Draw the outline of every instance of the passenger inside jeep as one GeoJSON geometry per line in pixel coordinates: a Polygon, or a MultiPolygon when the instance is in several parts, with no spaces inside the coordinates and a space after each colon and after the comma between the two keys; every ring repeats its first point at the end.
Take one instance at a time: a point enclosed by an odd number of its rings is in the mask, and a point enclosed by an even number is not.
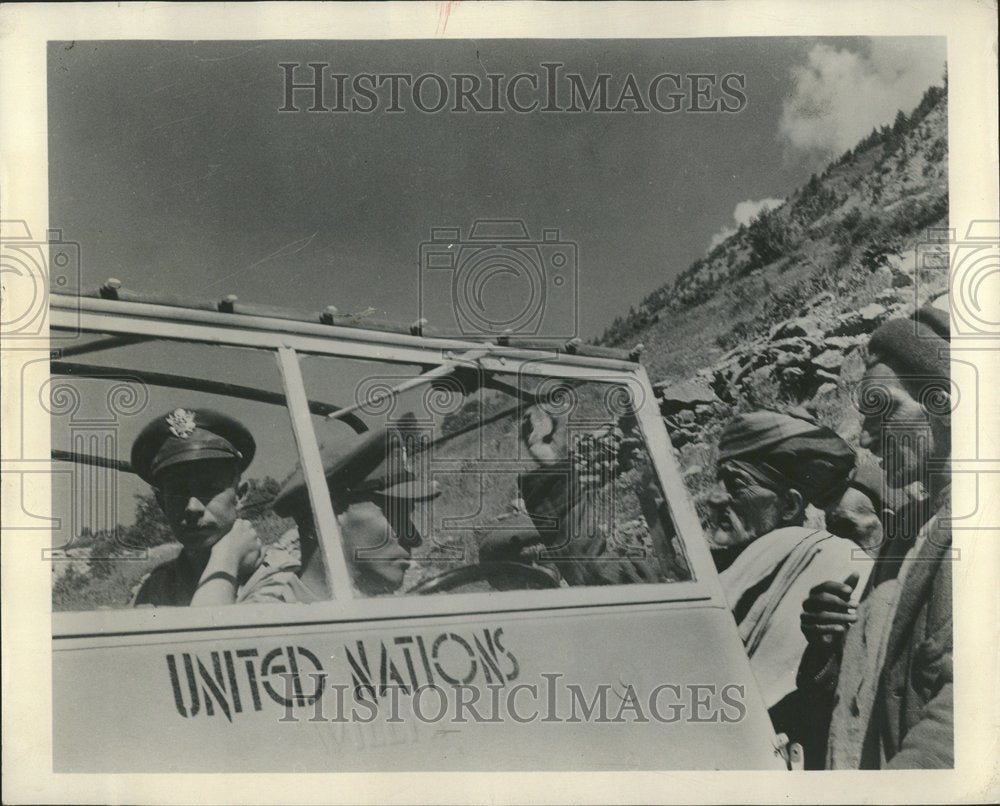
{"type": "MultiPolygon", "coordinates": [[[[435,499],[441,492],[436,482],[421,483],[406,466],[406,455],[399,429],[382,428],[340,440],[339,444],[324,446],[321,452],[324,473],[343,542],[352,583],[365,597],[394,593],[402,586],[414,549],[422,546],[423,538],[413,521],[415,503],[435,499]]],[[[311,602],[327,598],[325,574],[303,472],[297,468],[283,485],[272,506],[278,516],[294,518],[296,526],[264,554],[262,565],[241,591],[240,602],[311,602]]]]}
{"type": "Polygon", "coordinates": [[[49,362],[39,365],[49,373],[53,483],[52,605],[54,611],[82,611],[135,606],[182,606],[217,603],[227,598],[234,578],[238,588],[250,578],[264,552],[294,524],[274,514],[271,503],[280,486],[279,482],[299,456],[276,354],[272,350],[218,345],[184,340],[82,330],[58,333],[59,343],[49,362]]]}
{"type": "Polygon", "coordinates": [[[643,457],[642,439],[637,436],[634,420],[609,423],[594,430],[571,434],[567,416],[548,412],[538,404],[527,409],[521,423],[522,441],[535,466],[520,473],[517,483],[522,504],[518,519],[524,527],[514,532],[487,529],[479,547],[480,562],[516,561],[537,563],[554,571],[568,585],[591,585],[660,582],[665,578],[663,568],[676,567],[677,555],[662,524],[670,522],[650,467],[643,457]],[[651,542],[658,551],[616,556],[608,553],[608,532],[600,521],[603,489],[634,466],[639,476],[639,502],[651,542]]]}
{"type": "MultiPolygon", "coordinates": [[[[460,371],[405,369],[394,379],[384,374],[389,367],[353,368],[358,388],[345,395],[343,363],[321,356],[304,356],[303,376],[309,398],[361,401],[350,411],[370,429],[360,435],[347,433],[340,411],[314,422],[326,477],[353,588],[364,596],[664,582],[691,578],[687,561],[624,385],[532,375],[494,374],[463,366],[460,371]]],[[[320,570],[323,562],[302,473],[294,472],[272,503],[276,516],[294,518],[298,526],[265,552],[262,565],[280,567],[293,573],[268,574],[258,589],[248,584],[239,601],[313,601],[306,575],[326,580],[320,570]],[[286,541],[290,552],[284,562],[277,553],[286,541]]]]}

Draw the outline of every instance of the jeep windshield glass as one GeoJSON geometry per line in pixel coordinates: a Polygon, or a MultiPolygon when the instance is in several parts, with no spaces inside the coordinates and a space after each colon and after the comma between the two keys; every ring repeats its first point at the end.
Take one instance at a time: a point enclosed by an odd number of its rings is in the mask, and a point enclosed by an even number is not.
{"type": "MultiPolygon", "coordinates": [[[[236,559],[219,577],[224,584],[228,573],[236,582],[216,604],[238,603],[257,590],[273,591],[275,578],[254,571],[262,558],[289,577],[298,566],[298,548],[294,543],[296,522],[276,514],[271,507],[282,481],[298,464],[299,458],[275,351],[98,332],[56,333],[51,361],[37,362],[44,404],[51,413],[53,545],[46,555],[52,560],[52,609],[66,611],[190,605],[201,579],[210,575],[225,554],[236,559]],[[152,426],[160,430],[137,455],[136,442],[152,426]],[[227,536],[237,521],[246,524],[242,544],[227,536]],[[210,475],[221,460],[228,471],[224,478],[210,475]],[[206,562],[214,553],[216,566],[206,562]]],[[[335,408],[320,400],[308,404],[315,417],[324,417],[335,408]]],[[[345,417],[343,428],[366,427],[359,421],[345,417]]],[[[326,588],[317,584],[317,599],[330,596],[326,588]]]]}
{"type": "Polygon", "coordinates": [[[417,594],[671,582],[691,579],[689,566],[636,418],[635,384],[613,378],[594,380],[486,370],[472,358],[442,371],[412,366],[368,364],[318,355],[300,356],[307,396],[349,406],[369,430],[357,436],[336,416],[313,418],[352,584],[360,595],[417,594]],[[380,453],[358,461],[365,439],[380,453]]]}

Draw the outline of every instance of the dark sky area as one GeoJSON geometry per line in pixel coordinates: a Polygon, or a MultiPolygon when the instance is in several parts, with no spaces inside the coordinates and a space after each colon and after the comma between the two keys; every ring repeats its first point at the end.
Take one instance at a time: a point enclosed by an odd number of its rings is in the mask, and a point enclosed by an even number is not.
{"type": "Polygon", "coordinates": [[[911,106],[943,70],[945,52],[939,40],[912,40],[896,45],[854,39],[691,39],[687,40],[577,40],[190,42],[171,41],[50,43],[49,84],[50,225],[81,244],[83,287],[93,287],[112,275],[134,290],[216,298],[235,292],[241,299],[315,310],[331,304],[346,312],[374,308],[377,315],[411,322],[419,313],[419,248],[434,226],[468,229],[476,218],[520,218],[535,237],[548,228],[578,245],[579,332],[586,337],[598,335],[615,317],[705,253],[713,234],[731,225],[739,202],[783,198],[823,165],[841,144],[911,106]],[[609,73],[616,89],[630,72],[645,86],[657,73],[745,73],[747,104],[740,113],[513,114],[403,113],[280,113],[284,78],[279,62],[325,62],[340,73],[539,73],[541,62],[559,62],[591,83],[598,73],[609,73]]]}

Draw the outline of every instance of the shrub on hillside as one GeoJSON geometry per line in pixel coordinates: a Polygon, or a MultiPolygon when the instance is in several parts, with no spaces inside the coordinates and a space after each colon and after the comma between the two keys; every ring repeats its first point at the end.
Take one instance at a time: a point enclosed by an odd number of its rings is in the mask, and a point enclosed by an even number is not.
{"type": "Polygon", "coordinates": [[[781,215],[775,210],[766,210],[751,221],[747,234],[751,250],[751,255],[746,267],[747,272],[771,263],[786,254],[793,242],[793,236],[790,227],[781,215]]]}
{"type": "Polygon", "coordinates": [[[942,194],[910,199],[902,203],[886,223],[886,227],[890,233],[903,236],[915,233],[923,235],[926,228],[947,218],[949,210],[949,202],[947,194],[942,194]]]}
{"type": "Polygon", "coordinates": [[[753,322],[744,321],[740,321],[727,331],[719,335],[715,339],[715,343],[720,349],[729,350],[741,344],[745,341],[757,335],[758,329],[753,322]]]}
{"type": "Polygon", "coordinates": [[[836,192],[822,182],[813,174],[809,181],[798,196],[792,209],[792,217],[801,224],[806,225],[815,221],[838,206],[841,200],[836,192]]]}
{"type": "Polygon", "coordinates": [[[902,243],[898,238],[892,237],[871,243],[862,250],[860,261],[861,266],[872,272],[883,266],[888,265],[890,257],[900,257],[902,250],[902,243]]]}
{"type": "Polygon", "coordinates": [[[927,151],[926,159],[928,163],[937,163],[943,161],[947,154],[948,150],[947,140],[944,138],[938,138],[927,151]]]}

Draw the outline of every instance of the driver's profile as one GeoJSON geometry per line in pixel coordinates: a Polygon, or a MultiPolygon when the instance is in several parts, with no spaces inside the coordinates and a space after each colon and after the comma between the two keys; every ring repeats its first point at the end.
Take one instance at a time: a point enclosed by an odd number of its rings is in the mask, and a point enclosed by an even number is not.
{"type": "MultiPolygon", "coordinates": [[[[330,497],[344,543],[348,565],[354,585],[365,596],[387,595],[401,589],[413,550],[424,542],[412,519],[415,503],[435,498],[441,493],[436,482],[419,480],[406,465],[406,454],[398,429],[384,428],[352,436],[322,447],[320,451],[330,497]]],[[[282,486],[271,507],[278,516],[293,518],[297,525],[266,551],[261,565],[240,592],[240,602],[312,602],[327,599],[325,576],[303,471],[298,467],[282,486]]]]}
{"type": "MultiPolygon", "coordinates": [[[[609,551],[607,531],[595,511],[600,505],[601,489],[637,461],[636,439],[623,430],[620,423],[610,422],[596,430],[570,435],[565,415],[553,415],[537,404],[527,408],[520,425],[520,437],[534,465],[518,475],[517,483],[522,509],[519,529],[487,533],[479,545],[480,561],[508,561],[535,563],[551,569],[567,585],[601,585],[660,581],[663,577],[655,555],[635,557],[617,556],[609,551]]],[[[664,517],[655,511],[658,491],[647,467],[639,474],[640,502],[650,535],[661,556],[676,557],[663,530],[664,517]]]]}

